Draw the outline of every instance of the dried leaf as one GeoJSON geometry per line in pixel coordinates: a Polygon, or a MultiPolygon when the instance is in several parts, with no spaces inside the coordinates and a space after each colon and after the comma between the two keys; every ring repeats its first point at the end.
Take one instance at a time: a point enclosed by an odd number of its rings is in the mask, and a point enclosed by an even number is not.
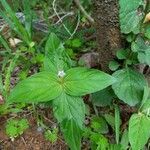
{"type": "Polygon", "coordinates": [[[144,23],[146,23],[150,21],[150,12],[145,16],[144,23]]]}
{"type": "Polygon", "coordinates": [[[1,94],[0,96],[0,105],[4,104],[4,100],[1,94]]]}
{"type": "Polygon", "coordinates": [[[10,38],[9,41],[11,47],[15,48],[18,44],[22,42],[20,39],[14,38],[10,38]]]}

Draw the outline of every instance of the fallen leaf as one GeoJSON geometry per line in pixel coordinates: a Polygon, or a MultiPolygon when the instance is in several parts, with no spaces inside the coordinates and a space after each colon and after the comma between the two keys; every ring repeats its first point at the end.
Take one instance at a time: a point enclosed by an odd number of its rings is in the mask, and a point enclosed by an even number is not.
{"type": "Polygon", "coordinates": [[[0,105],[4,104],[4,100],[1,94],[0,96],[0,105]]]}
{"type": "Polygon", "coordinates": [[[147,13],[146,17],[145,15],[144,23],[146,23],[150,21],[150,11],[149,13],[147,13]]]}
{"type": "Polygon", "coordinates": [[[15,38],[10,38],[9,41],[11,47],[16,47],[19,43],[23,42],[19,39],[15,38]]]}

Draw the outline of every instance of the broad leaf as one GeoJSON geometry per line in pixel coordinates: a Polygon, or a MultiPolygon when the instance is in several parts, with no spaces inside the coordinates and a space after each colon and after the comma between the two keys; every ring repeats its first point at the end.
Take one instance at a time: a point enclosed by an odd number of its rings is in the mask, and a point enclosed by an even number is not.
{"type": "Polygon", "coordinates": [[[81,144],[82,132],[81,130],[73,119],[69,120],[65,120],[62,122],[61,122],[60,126],[61,124],[61,129],[63,133],[65,140],[69,146],[71,150],[81,150],[81,144]]]}
{"type": "Polygon", "coordinates": [[[120,70],[114,73],[113,76],[118,80],[112,86],[113,89],[115,93],[118,97],[120,99],[131,106],[133,106],[140,102],[142,99],[144,88],[147,85],[146,80],[145,80],[143,75],[131,69],[127,68],[127,69],[120,70]]]}
{"type": "Polygon", "coordinates": [[[67,71],[64,80],[64,86],[66,93],[75,96],[80,96],[85,95],[87,94],[96,92],[105,88],[109,86],[116,81],[115,80],[115,79],[109,75],[105,73],[98,70],[92,69],[90,69],[79,67],[75,68],[73,68],[67,71]]]}
{"type": "Polygon", "coordinates": [[[131,145],[132,149],[133,150],[141,150],[147,142],[150,136],[150,118],[149,118],[146,116],[142,114],[133,114],[131,118],[130,117],[129,126],[129,141],[131,145]]]}
{"type": "Polygon", "coordinates": [[[109,88],[106,88],[100,91],[93,93],[91,96],[92,103],[96,106],[101,106],[102,107],[106,106],[111,105],[113,98],[116,97],[111,87],[107,87],[109,88]]]}
{"type": "Polygon", "coordinates": [[[14,88],[10,94],[10,95],[8,99],[9,102],[25,102],[29,103],[36,102],[42,102],[49,101],[53,99],[54,99],[60,95],[62,91],[62,87],[61,86],[58,82],[58,79],[56,75],[48,72],[40,72],[42,73],[38,73],[22,81],[14,88]]]}
{"type": "Polygon", "coordinates": [[[69,59],[66,54],[65,51],[64,47],[60,40],[59,41],[58,37],[53,33],[52,32],[48,39],[46,43],[45,51],[45,55],[44,66],[45,70],[48,71],[54,72],[56,73],[61,70],[65,70],[68,69],[69,63],[69,59]]]}
{"type": "Polygon", "coordinates": [[[145,41],[142,37],[138,37],[135,42],[132,43],[132,51],[139,53],[138,54],[138,59],[140,63],[142,63],[146,64],[150,66],[150,42],[149,41],[145,41]]]}
{"type": "Polygon", "coordinates": [[[58,121],[61,122],[64,120],[74,120],[81,129],[83,126],[84,121],[85,117],[85,106],[83,101],[82,98],[78,97],[70,96],[64,93],[61,94],[61,95],[54,100],[53,101],[53,108],[54,114],[58,121]]]}
{"type": "Polygon", "coordinates": [[[142,7],[140,8],[145,8],[145,4],[144,0],[119,0],[120,8],[120,13],[119,13],[121,28],[122,33],[129,34],[127,33],[134,32],[135,34],[139,33],[140,29],[140,25],[144,16],[144,14],[141,10],[141,9],[138,8],[142,7]]]}

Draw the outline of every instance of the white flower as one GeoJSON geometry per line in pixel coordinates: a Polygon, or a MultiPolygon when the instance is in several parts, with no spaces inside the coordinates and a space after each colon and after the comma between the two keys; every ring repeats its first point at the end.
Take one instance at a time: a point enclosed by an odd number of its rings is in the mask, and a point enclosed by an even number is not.
{"type": "Polygon", "coordinates": [[[58,71],[58,75],[59,77],[63,77],[67,74],[62,70],[60,71],[58,71]]]}

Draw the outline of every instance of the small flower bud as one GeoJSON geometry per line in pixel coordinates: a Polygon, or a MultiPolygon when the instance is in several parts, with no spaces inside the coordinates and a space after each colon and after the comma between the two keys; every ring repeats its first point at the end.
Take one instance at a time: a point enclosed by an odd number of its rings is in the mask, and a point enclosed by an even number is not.
{"type": "Polygon", "coordinates": [[[66,75],[64,71],[62,70],[63,71],[58,71],[58,76],[60,77],[64,77],[66,75]]]}

